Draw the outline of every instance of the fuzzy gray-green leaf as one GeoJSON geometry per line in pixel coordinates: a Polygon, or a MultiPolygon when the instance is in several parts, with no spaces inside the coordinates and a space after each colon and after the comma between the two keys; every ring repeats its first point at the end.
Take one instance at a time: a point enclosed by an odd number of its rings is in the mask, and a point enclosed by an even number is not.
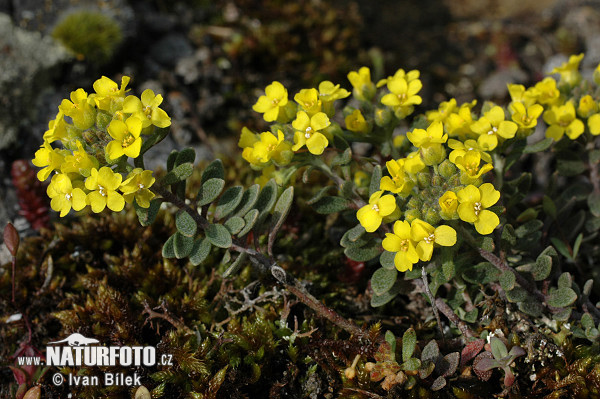
{"type": "Polygon", "coordinates": [[[577,295],[573,289],[565,287],[550,290],[547,301],[548,305],[552,307],[563,308],[572,305],[577,299],[577,295]]]}
{"type": "Polygon", "coordinates": [[[253,228],[257,221],[258,220],[259,212],[257,209],[251,209],[244,217],[245,225],[243,229],[237,234],[238,237],[242,237],[248,233],[253,228]]]}
{"type": "Polygon", "coordinates": [[[277,185],[274,179],[271,179],[263,188],[260,192],[254,207],[259,211],[259,217],[263,218],[267,213],[271,211],[277,199],[277,185]]]}
{"type": "Polygon", "coordinates": [[[210,224],[206,230],[206,236],[211,243],[216,246],[222,248],[229,248],[232,244],[232,240],[231,235],[226,227],[220,224],[210,224]]]}
{"type": "Polygon", "coordinates": [[[189,257],[189,259],[192,265],[196,266],[200,264],[207,258],[210,253],[211,247],[211,242],[206,238],[202,238],[204,239],[199,239],[195,240],[191,251],[189,257]]]}
{"type": "Polygon", "coordinates": [[[176,258],[181,259],[187,257],[191,252],[194,242],[193,238],[184,235],[177,231],[174,235],[173,244],[174,252],[176,258]]]}
{"type": "Polygon", "coordinates": [[[515,275],[512,271],[509,270],[502,273],[499,278],[499,282],[503,290],[508,291],[513,289],[515,285],[516,280],[516,276],[515,275]]]}
{"type": "Polygon", "coordinates": [[[240,204],[243,194],[243,188],[240,186],[235,186],[226,190],[223,194],[219,200],[215,210],[215,219],[221,219],[228,215],[240,204]]]}
{"type": "Polygon", "coordinates": [[[378,268],[373,274],[371,278],[371,287],[376,295],[381,295],[391,289],[396,281],[398,273],[396,269],[390,269],[378,268]]]}
{"type": "Polygon", "coordinates": [[[194,237],[196,233],[197,229],[197,225],[192,216],[188,213],[184,211],[179,211],[176,215],[175,221],[178,232],[187,237],[194,237]]]}
{"type": "MultiPolygon", "coordinates": [[[[415,330],[411,327],[412,328],[407,329],[403,335],[402,342],[402,357],[404,363],[410,360],[413,354],[416,347],[417,339],[415,330]]],[[[383,268],[378,270],[384,270],[383,268]]]]}
{"type": "Polygon", "coordinates": [[[379,191],[380,187],[380,183],[382,175],[382,169],[380,165],[376,165],[373,170],[373,172],[371,176],[371,179],[369,189],[369,196],[378,191],[379,191]]]}
{"type": "Polygon", "coordinates": [[[334,196],[327,196],[322,198],[318,201],[312,205],[316,212],[322,214],[329,214],[342,211],[343,210],[348,209],[351,204],[351,201],[342,197],[334,196]]]}
{"type": "Polygon", "coordinates": [[[161,183],[165,185],[170,185],[184,180],[191,176],[193,172],[193,164],[188,162],[182,164],[175,167],[163,177],[161,183]]]}
{"type": "Polygon", "coordinates": [[[173,258],[175,257],[174,244],[174,235],[171,235],[166,241],[163,245],[162,250],[162,256],[165,258],[173,258]]]}
{"type": "Polygon", "coordinates": [[[197,196],[198,202],[198,206],[202,206],[207,205],[211,203],[218,198],[224,187],[225,183],[224,179],[218,178],[211,178],[204,182],[200,188],[197,196]]]}
{"type": "Polygon", "coordinates": [[[222,276],[225,278],[237,273],[246,260],[247,258],[247,254],[245,253],[240,253],[240,254],[236,259],[228,268],[223,274],[222,276]]]}
{"type": "Polygon", "coordinates": [[[245,224],[245,223],[244,219],[238,216],[234,216],[230,218],[224,223],[224,225],[229,231],[232,235],[235,235],[239,233],[243,228],[245,224]]]}
{"type": "Polygon", "coordinates": [[[220,159],[216,159],[208,165],[205,169],[202,174],[201,182],[204,183],[208,180],[212,178],[216,178],[223,179],[225,178],[225,173],[222,161],[220,159]]]}
{"type": "Polygon", "coordinates": [[[241,200],[240,204],[233,215],[242,217],[254,206],[258,198],[260,190],[260,185],[254,184],[247,189],[244,193],[241,200]]]}
{"type": "Polygon", "coordinates": [[[347,248],[343,251],[349,258],[355,261],[361,262],[365,262],[370,260],[374,258],[380,254],[380,250],[379,250],[378,246],[369,246],[365,247],[359,247],[361,248],[353,247],[347,248]]]}
{"type": "Polygon", "coordinates": [[[381,254],[379,259],[381,266],[385,269],[392,270],[396,270],[394,260],[396,253],[392,252],[389,252],[384,250],[381,254]]]}

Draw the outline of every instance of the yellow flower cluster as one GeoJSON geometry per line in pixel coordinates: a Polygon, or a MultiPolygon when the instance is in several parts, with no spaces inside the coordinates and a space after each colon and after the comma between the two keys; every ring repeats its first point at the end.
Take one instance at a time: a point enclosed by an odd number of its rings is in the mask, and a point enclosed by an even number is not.
{"type": "Polygon", "coordinates": [[[125,202],[130,203],[135,199],[138,205],[147,208],[154,195],[149,189],[155,181],[151,171],[127,165],[127,158],[135,159],[140,156],[143,141],[142,136],[153,133],[155,127],[162,128],[170,126],[171,121],[166,112],[159,107],[163,100],[161,95],[156,95],[149,89],[144,91],[140,98],[132,95],[125,96],[130,78],[124,75],[120,85],[104,76],[93,83],[95,93],[89,94],[80,88],[70,93],[70,99],[62,100],[56,118],[49,123],[49,129],[43,134],[44,141],[32,162],[41,169],[36,176],[43,182],[55,171],[46,192],[51,199],[51,208],[64,216],[72,209],[79,211],[89,205],[93,212],[100,212],[107,207],[114,211],[123,210],[125,202]],[[111,167],[118,166],[129,172],[125,178],[111,167]]]}

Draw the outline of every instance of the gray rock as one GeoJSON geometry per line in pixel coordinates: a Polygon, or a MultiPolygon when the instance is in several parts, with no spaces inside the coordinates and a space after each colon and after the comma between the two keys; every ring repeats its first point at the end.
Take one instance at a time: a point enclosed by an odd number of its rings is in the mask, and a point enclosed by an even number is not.
{"type": "Polygon", "coordinates": [[[155,61],[162,65],[169,67],[174,67],[179,59],[181,58],[190,56],[193,52],[193,48],[186,36],[182,34],[170,34],[157,42],[152,48],[150,56],[155,61]]]}

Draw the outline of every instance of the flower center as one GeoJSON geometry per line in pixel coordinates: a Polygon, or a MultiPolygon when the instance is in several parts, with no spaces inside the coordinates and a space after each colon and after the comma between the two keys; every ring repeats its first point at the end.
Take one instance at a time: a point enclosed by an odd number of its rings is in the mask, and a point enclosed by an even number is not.
{"type": "Polygon", "coordinates": [[[379,208],[377,204],[373,204],[372,207],[373,210],[377,212],[379,212],[379,208]]]}
{"type": "Polygon", "coordinates": [[[407,239],[403,239],[400,244],[400,250],[404,252],[408,251],[409,247],[409,240],[407,239]]]}
{"type": "Polygon", "coordinates": [[[149,105],[144,108],[144,114],[146,115],[147,119],[151,119],[152,110],[150,105],[149,105]]]}
{"type": "Polygon", "coordinates": [[[401,103],[403,103],[407,98],[407,94],[405,93],[400,93],[402,94],[398,94],[397,96],[401,103]]]}
{"type": "Polygon", "coordinates": [[[305,138],[310,138],[312,134],[312,129],[313,131],[312,126],[311,128],[310,126],[306,128],[305,133],[305,138]]]}
{"type": "Polygon", "coordinates": [[[102,185],[98,185],[98,189],[99,193],[103,196],[106,196],[107,194],[105,189],[102,185]]]}
{"type": "Polygon", "coordinates": [[[70,201],[72,197],[72,194],[70,193],[66,193],[65,195],[65,199],[68,201],[70,201]]]}
{"type": "Polygon", "coordinates": [[[430,244],[435,240],[435,236],[434,233],[431,233],[430,235],[424,238],[424,241],[429,244],[430,244]]]}
{"type": "Polygon", "coordinates": [[[141,189],[145,188],[144,184],[140,183],[138,185],[139,190],[140,189],[141,189]]]}
{"type": "Polygon", "coordinates": [[[278,99],[272,99],[272,101],[271,101],[273,105],[273,106],[277,106],[280,100],[278,99]]]}
{"type": "Polygon", "coordinates": [[[482,204],[480,202],[476,202],[475,204],[474,202],[474,211],[476,216],[478,216],[482,209],[482,204]]]}
{"type": "Polygon", "coordinates": [[[128,133],[122,140],[122,147],[125,148],[132,144],[135,140],[135,137],[130,133],[128,133]]]}
{"type": "Polygon", "coordinates": [[[496,128],[498,127],[493,126],[495,127],[492,127],[490,131],[487,132],[488,135],[492,135],[496,133],[498,129],[496,128]]]}

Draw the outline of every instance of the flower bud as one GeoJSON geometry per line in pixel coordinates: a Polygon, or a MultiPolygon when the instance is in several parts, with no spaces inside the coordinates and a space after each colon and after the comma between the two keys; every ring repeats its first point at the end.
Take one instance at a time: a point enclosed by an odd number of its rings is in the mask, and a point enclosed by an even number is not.
{"type": "Polygon", "coordinates": [[[421,211],[417,209],[410,209],[406,211],[404,217],[406,221],[411,222],[416,219],[421,219],[421,211]]]}
{"type": "Polygon", "coordinates": [[[416,197],[412,197],[408,202],[406,206],[407,206],[408,209],[420,209],[422,205],[422,201],[416,197]]]}
{"type": "Polygon", "coordinates": [[[419,172],[417,175],[417,182],[420,188],[425,188],[430,186],[431,184],[431,176],[429,172],[425,172],[419,172]]]}
{"type": "Polygon", "coordinates": [[[446,179],[449,179],[456,173],[457,169],[455,165],[447,159],[446,159],[439,165],[438,170],[439,174],[446,179]]]}
{"type": "Polygon", "coordinates": [[[374,114],[374,120],[376,125],[380,127],[384,127],[388,125],[391,121],[392,119],[392,115],[391,111],[387,108],[376,108],[374,114]]]}
{"type": "Polygon", "coordinates": [[[436,225],[441,219],[436,209],[431,208],[427,208],[427,209],[424,213],[424,221],[432,225],[436,225]]]}
{"type": "Polygon", "coordinates": [[[444,148],[441,144],[433,144],[428,146],[420,148],[422,158],[425,165],[430,165],[428,166],[440,164],[446,157],[446,152],[444,148]]]}
{"type": "Polygon", "coordinates": [[[103,111],[100,111],[96,113],[96,124],[97,128],[105,131],[112,119],[113,119],[112,116],[107,113],[103,111]]]}
{"type": "Polygon", "coordinates": [[[432,187],[439,187],[443,185],[445,181],[443,177],[438,175],[434,175],[431,180],[431,183],[432,187]]]}

